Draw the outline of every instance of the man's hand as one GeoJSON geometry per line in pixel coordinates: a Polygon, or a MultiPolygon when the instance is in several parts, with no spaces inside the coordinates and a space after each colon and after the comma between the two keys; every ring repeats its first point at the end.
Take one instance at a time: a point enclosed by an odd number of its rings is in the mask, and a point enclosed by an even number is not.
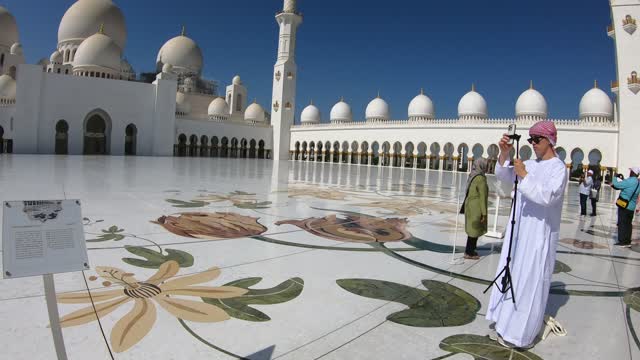
{"type": "Polygon", "coordinates": [[[518,176],[522,179],[523,179],[527,176],[528,172],[527,173],[526,168],[524,162],[520,159],[516,159],[514,162],[514,170],[517,176],[518,176]]]}
{"type": "Polygon", "coordinates": [[[510,155],[510,152],[513,147],[513,145],[508,143],[510,140],[509,135],[505,133],[502,137],[499,142],[500,153],[499,157],[499,161],[500,165],[503,165],[505,161],[509,159],[510,155]]]}

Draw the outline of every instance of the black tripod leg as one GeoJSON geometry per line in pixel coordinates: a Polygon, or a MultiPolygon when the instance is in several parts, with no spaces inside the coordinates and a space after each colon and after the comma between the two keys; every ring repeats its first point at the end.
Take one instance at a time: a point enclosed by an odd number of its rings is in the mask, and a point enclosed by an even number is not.
{"type": "Polygon", "coordinates": [[[498,290],[502,291],[498,285],[497,285],[497,281],[501,276],[507,269],[508,268],[503,268],[503,269],[494,279],[489,285],[483,292],[484,293],[486,293],[494,284],[497,286],[498,286],[498,290]]]}

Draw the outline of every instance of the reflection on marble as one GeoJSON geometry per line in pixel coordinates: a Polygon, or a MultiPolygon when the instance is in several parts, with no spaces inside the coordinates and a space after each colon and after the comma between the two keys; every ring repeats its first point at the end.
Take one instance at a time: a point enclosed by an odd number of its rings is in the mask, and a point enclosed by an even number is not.
{"type": "MultiPolygon", "coordinates": [[[[495,273],[502,241],[498,239],[480,238],[480,261],[464,261],[460,253],[465,242],[464,219],[457,214],[467,174],[461,173],[344,164],[227,159],[0,155],[0,200],[82,198],[85,231],[92,271],[55,275],[67,351],[71,359],[108,358],[107,345],[121,359],[245,358],[258,359],[369,359],[373,358],[476,359],[628,359],[640,355],[639,244],[627,250],[611,246],[616,236],[615,192],[603,187],[598,217],[579,218],[577,186],[570,183],[565,201],[558,253],[548,310],[569,331],[566,337],[549,337],[524,354],[504,349],[486,337],[489,325],[484,318],[489,296],[482,292],[495,273]],[[103,341],[83,277],[87,279],[108,342],[103,341]]],[[[14,359],[51,359],[54,353],[40,278],[0,279],[0,336],[5,339],[3,353],[14,359]]],[[[490,221],[496,215],[498,231],[506,226],[510,203],[503,187],[490,176],[490,221]]],[[[640,224],[636,218],[634,240],[639,243],[640,224]]]]}

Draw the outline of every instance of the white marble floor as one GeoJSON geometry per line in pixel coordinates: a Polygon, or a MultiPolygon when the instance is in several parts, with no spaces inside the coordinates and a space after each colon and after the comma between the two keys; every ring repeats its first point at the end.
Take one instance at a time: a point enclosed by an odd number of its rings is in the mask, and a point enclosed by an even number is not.
{"type": "MultiPolygon", "coordinates": [[[[54,275],[68,359],[110,359],[110,349],[115,359],[527,359],[640,359],[640,305],[636,272],[640,263],[640,246],[622,250],[612,246],[616,231],[612,191],[605,189],[597,217],[579,219],[576,185],[570,185],[565,201],[557,266],[548,309],[569,331],[566,337],[549,337],[524,354],[503,349],[486,337],[489,323],[484,319],[489,296],[483,292],[496,270],[501,240],[481,238],[481,261],[463,261],[460,251],[465,242],[462,217],[455,218],[467,174],[351,165],[198,158],[95,157],[4,155],[0,157],[0,200],[82,199],[91,271],[54,275]],[[106,338],[102,336],[83,278],[87,279],[106,338]]],[[[55,359],[41,278],[0,279],[0,331],[3,359],[55,359]]],[[[509,206],[508,199],[502,199],[497,228],[503,229],[509,206]]],[[[492,192],[490,214],[495,214],[494,185],[490,176],[492,192]]],[[[640,225],[636,218],[634,240],[640,243],[640,225]]]]}

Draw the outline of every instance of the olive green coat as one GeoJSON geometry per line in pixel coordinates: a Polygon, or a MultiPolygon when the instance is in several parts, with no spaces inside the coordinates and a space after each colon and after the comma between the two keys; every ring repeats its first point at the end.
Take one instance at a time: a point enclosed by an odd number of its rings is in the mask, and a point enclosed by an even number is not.
{"type": "Polygon", "coordinates": [[[465,226],[465,231],[469,237],[477,238],[483,235],[487,232],[487,219],[488,197],[488,187],[486,177],[482,175],[479,175],[474,178],[469,186],[468,192],[464,204],[465,226]],[[481,223],[481,216],[484,216],[484,219],[481,223]]]}

